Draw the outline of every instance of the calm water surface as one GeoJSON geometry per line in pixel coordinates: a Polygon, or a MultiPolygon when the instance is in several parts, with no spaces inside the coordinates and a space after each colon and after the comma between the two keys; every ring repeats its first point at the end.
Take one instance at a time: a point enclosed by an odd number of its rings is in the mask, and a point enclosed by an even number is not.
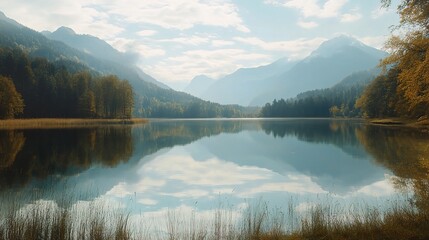
{"type": "Polygon", "coordinates": [[[79,129],[0,130],[0,200],[2,208],[7,208],[11,194],[15,194],[25,205],[38,201],[50,201],[61,207],[72,207],[80,204],[92,202],[125,209],[133,217],[162,216],[165,212],[178,209],[207,215],[219,208],[228,208],[232,212],[246,207],[255,202],[262,201],[271,206],[287,207],[287,203],[291,201],[298,212],[319,203],[349,206],[359,204],[383,208],[393,200],[405,199],[413,192],[409,190],[404,191],[404,183],[427,173],[420,161],[429,155],[429,134],[419,130],[371,126],[359,121],[286,119],[282,120],[184,120],[152,121],[148,124],[136,126],[88,128],[79,129]]]}

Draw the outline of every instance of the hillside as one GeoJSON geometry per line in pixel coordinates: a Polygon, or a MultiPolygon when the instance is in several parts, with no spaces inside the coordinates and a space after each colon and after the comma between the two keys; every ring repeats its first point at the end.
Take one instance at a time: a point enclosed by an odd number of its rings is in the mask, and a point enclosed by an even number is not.
{"type": "Polygon", "coordinates": [[[75,73],[81,71],[89,71],[95,75],[116,75],[121,79],[125,79],[129,81],[134,90],[134,108],[133,115],[141,117],[222,117],[241,116],[242,107],[234,106],[222,106],[218,104],[207,102],[185,93],[179,92],[169,89],[161,88],[154,84],[144,80],[145,73],[135,71],[134,67],[130,67],[118,64],[116,62],[99,59],[88,53],[83,52],[64,43],[59,41],[48,39],[42,34],[19,24],[12,20],[0,14],[0,47],[5,48],[18,48],[23,50],[32,58],[41,57],[46,59],[56,65],[66,67],[70,73],[75,73]]]}
{"type": "Polygon", "coordinates": [[[271,103],[266,103],[264,107],[261,110],[261,116],[266,117],[351,117],[360,117],[361,113],[359,109],[356,109],[355,104],[356,100],[361,96],[365,89],[374,79],[380,73],[380,69],[372,69],[374,70],[356,72],[348,76],[330,88],[318,89],[299,93],[296,98],[282,99],[275,100],[271,103]]]}
{"type": "Polygon", "coordinates": [[[82,52],[87,53],[101,60],[113,62],[120,65],[125,65],[129,67],[129,70],[133,71],[142,79],[146,81],[154,84],[162,88],[169,89],[169,87],[153,78],[137,68],[130,67],[130,66],[134,66],[135,57],[131,53],[127,54],[127,53],[120,52],[114,48],[106,42],[96,37],[89,35],[76,34],[73,29],[65,27],[61,27],[52,33],[47,31],[41,33],[50,39],[59,41],[64,43],[82,52]]]}

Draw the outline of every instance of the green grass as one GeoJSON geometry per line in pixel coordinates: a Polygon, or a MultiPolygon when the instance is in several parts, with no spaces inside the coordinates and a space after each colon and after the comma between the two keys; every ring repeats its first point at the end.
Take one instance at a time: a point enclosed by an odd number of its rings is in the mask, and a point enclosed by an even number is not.
{"type": "Polygon", "coordinates": [[[87,127],[101,125],[108,125],[131,124],[140,124],[149,122],[147,119],[136,118],[130,119],[72,119],[50,118],[43,118],[39,119],[18,119],[0,120],[0,129],[12,129],[37,128],[62,128],[83,127],[87,127]]]}
{"type": "Polygon", "coordinates": [[[231,240],[252,239],[256,240],[345,239],[429,239],[429,212],[421,211],[410,203],[395,203],[385,211],[370,207],[354,208],[346,209],[324,204],[313,205],[304,212],[299,214],[293,204],[289,203],[286,209],[278,208],[271,209],[264,203],[241,210],[239,219],[234,217],[234,211],[222,209],[214,211],[211,221],[202,219],[193,212],[189,215],[174,211],[170,211],[166,214],[163,224],[150,224],[132,221],[130,215],[123,210],[116,209],[98,202],[90,203],[86,208],[61,208],[47,201],[37,201],[39,203],[21,206],[13,204],[5,211],[0,212],[0,239],[10,240],[21,239],[54,239],[58,240],[79,239],[162,239],[173,240],[202,239],[231,240]]]}

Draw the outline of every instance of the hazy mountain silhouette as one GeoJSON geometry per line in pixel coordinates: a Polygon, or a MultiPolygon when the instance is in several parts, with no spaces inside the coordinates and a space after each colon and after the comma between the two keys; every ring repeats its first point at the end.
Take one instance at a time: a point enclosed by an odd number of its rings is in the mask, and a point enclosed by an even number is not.
{"type": "Polygon", "coordinates": [[[123,64],[127,65],[133,69],[141,78],[148,82],[153,83],[159,87],[169,89],[169,87],[150,76],[135,66],[136,56],[131,53],[124,53],[117,50],[110,45],[106,42],[94,36],[85,34],[76,34],[74,30],[70,28],[64,26],[59,28],[55,31],[51,33],[47,31],[41,33],[50,39],[59,41],[63,42],[72,47],[89,54],[97,58],[102,60],[114,62],[118,64],[123,64]]]}
{"type": "Polygon", "coordinates": [[[202,97],[204,92],[213,84],[216,80],[209,77],[205,75],[197,75],[199,76],[194,77],[187,87],[183,90],[183,91],[195,96],[200,97],[202,97]]]}
{"type": "Polygon", "coordinates": [[[356,72],[371,69],[377,66],[380,60],[387,55],[386,53],[366,45],[359,41],[351,37],[343,35],[327,41],[321,44],[319,48],[314,51],[307,57],[298,63],[289,70],[278,76],[263,80],[265,81],[265,88],[261,89],[261,93],[250,101],[251,105],[262,105],[275,99],[294,97],[301,92],[316,89],[321,89],[331,87],[349,75],[356,72]]]}
{"type": "Polygon", "coordinates": [[[291,68],[296,63],[287,60],[286,58],[282,58],[268,65],[251,68],[243,68],[239,69],[233,73],[225,76],[217,80],[212,84],[203,84],[210,82],[206,79],[198,78],[197,82],[192,81],[189,86],[184,90],[189,93],[194,94],[203,98],[203,99],[224,104],[232,104],[249,105],[251,99],[260,94],[260,89],[266,84],[263,80],[267,78],[276,76],[291,68]],[[193,92],[188,91],[190,89],[195,89],[198,90],[193,92]],[[202,87],[194,87],[197,85],[202,87]]]}

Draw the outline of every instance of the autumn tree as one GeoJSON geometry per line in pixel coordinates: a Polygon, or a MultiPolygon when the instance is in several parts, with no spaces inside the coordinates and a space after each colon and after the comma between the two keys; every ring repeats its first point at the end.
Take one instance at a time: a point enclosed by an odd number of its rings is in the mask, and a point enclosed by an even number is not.
{"type": "Polygon", "coordinates": [[[24,108],[24,103],[21,95],[17,92],[14,84],[11,79],[6,77],[0,76],[0,119],[6,119],[13,118],[17,115],[23,112],[24,108]]]}
{"type": "MultiPolygon", "coordinates": [[[[397,10],[400,16],[400,23],[396,28],[399,34],[394,34],[387,42],[386,47],[389,51],[390,55],[382,61],[382,66],[387,67],[392,66],[398,69],[398,93],[403,95],[408,105],[408,116],[414,117],[425,116],[429,115],[429,19],[429,1],[425,0],[402,0],[399,5],[397,10]]],[[[391,0],[381,0],[385,7],[391,6],[391,0]]]]}

